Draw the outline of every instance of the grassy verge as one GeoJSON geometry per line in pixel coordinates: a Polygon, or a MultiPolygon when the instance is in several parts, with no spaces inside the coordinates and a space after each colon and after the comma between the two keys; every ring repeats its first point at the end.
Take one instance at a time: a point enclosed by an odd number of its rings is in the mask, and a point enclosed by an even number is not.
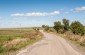
{"type": "Polygon", "coordinates": [[[28,45],[33,44],[33,43],[38,41],[38,40],[42,39],[42,34],[40,32],[33,29],[4,29],[0,30],[0,55],[8,55],[13,54],[22,48],[26,47],[28,45]]]}
{"type": "Polygon", "coordinates": [[[71,35],[66,33],[64,34],[56,34],[59,35],[61,37],[65,38],[67,40],[75,45],[76,45],[76,47],[82,51],[84,51],[85,53],[85,41],[84,43],[85,39],[84,40],[85,37],[83,36],[77,35],[71,34],[71,35]]]}
{"type": "Polygon", "coordinates": [[[67,31],[67,32],[62,34],[58,33],[54,30],[55,31],[50,31],[48,32],[59,36],[64,38],[75,45],[79,50],[80,48],[80,50],[85,52],[85,34],[84,36],[78,35],[73,34],[71,31],[67,31]]]}

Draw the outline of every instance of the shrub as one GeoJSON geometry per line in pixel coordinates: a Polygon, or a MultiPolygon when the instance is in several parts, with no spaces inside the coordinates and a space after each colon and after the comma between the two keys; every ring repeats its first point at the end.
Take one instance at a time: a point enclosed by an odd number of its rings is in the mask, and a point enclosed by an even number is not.
{"type": "Polygon", "coordinates": [[[78,21],[74,21],[76,22],[73,22],[70,26],[71,31],[75,34],[79,34],[84,35],[84,26],[78,21]]]}
{"type": "Polygon", "coordinates": [[[62,27],[61,22],[59,20],[58,22],[54,22],[54,28],[58,33],[59,31],[62,27]]]}
{"type": "Polygon", "coordinates": [[[65,19],[61,20],[63,21],[64,27],[63,25],[64,31],[68,31],[69,29],[69,20],[65,19]]]}
{"type": "Polygon", "coordinates": [[[58,32],[62,34],[64,33],[64,30],[62,29],[61,28],[58,32]]]}
{"type": "Polygon", "coordinates": [[[47,31],[49,30],[49,26],[46,25],[44,30],[47,31]]]}
{"type": "Polygon", "coordinates": [[[4,52],[5,51],[7,50],[3,47],[0,47],[0,53],[4,52]]]}
{"type": "Polygon", "coordinates": [[[44,26],[46,25],[42,25],[42,28],[46,27],[44,26]]]}
{"type": "Polygon", "coordinates": [[[17,48],[13,46],[14,47],[9,48],[8,51],[15,51],[19,49],[17,48]]]}
{"type": "Polygon", "coordinates": [[[49,29],[49,26],[47,25],[42,25],[42,28],[46,31],[50,30],[49,29]]]}

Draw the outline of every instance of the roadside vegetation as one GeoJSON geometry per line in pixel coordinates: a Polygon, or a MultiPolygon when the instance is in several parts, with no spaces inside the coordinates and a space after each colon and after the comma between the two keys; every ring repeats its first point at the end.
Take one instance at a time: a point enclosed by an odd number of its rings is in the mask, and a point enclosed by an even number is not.
{"type": "Polygon", "coordinates": [[[40,30],[36,30],[31,28],[16,28],[12,29],[13,28],[9,29],[0,29],[0,55],[8,55],[15,54],[12,52],[15,52],[26,46],[31,44],[41,39],[42,38],[42,34],[38,31],[40,30]]]}
{"type": "Polygon", "coordinates": [[[46,32],[55,32],[55,29],[53,27],[49,27],[49,25],[42,25],[42,29],[46,32]]]}
{"type": "Polygon", "coordinates": [[[49,31],[50,27],[47,25],[42,25],[42,27],[44,30],[45,31],[49,31]]]}
{"type": "MultiPolygon", "coordinates": [[[[82,23],[78,22],[80,21],[75,21],[71,23],[70,22],[68,19],[62,19],[62,22],[58,21],[54,22],[54,27],[52,28],[51,26],[51,31],[52,29],[53,33],[58,33],[56,34],[60,35],[65,38],[76,44],[77,46],[81,46],[83,50],[84,48],[85,50],[85,28],[82,23]],[[55,31],[54,32],[54,30],[55,30],[55,31]]],[[[50,27],[45,31],[49,31],[50,33],[50,27]]],[[[42,26],[44,29],[46,29],[45,25],[42,26]],[[45,27],[43,27],[43,26],[44,26],[45,27]]]]}
{"type": "Polygon", "coordinates": [[[54,29],[56,30],[58,34],[63,34],[61,35],[67,38],[72,41],[81,46],[85,46],[85,30],[83,24],[82,25],[79,21],[75,21],[70,24],[69,25],[69,20],[65,19],[62,20],[63,23],[61,25],[61,22],[59,21],[54,22],[54,29]]]}

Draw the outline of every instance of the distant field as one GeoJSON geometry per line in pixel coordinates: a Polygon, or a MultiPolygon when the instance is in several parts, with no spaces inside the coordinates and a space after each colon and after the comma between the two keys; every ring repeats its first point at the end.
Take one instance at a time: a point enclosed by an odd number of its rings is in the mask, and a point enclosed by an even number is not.
{"type": "Polygon", "coordinates": [[[0,29],[0,55],[10,55],[8,54],[16,51],[26,46],[27,45],[32,44],[34,42],[39,41],[37,40],[41,39],[42,34],[38,31],[31,28],[7,28],[3,29],[4,28],[0,29]]]}

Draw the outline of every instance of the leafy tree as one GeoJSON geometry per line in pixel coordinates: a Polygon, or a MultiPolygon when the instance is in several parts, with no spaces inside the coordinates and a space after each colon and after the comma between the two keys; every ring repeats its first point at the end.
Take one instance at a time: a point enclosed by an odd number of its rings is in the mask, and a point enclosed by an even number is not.
{"type": "Polygon", "coordinates": [[[63,21],[64,27],[63,25],[64,31],[68,31],[69,29],[69,20],[65,19],[61,20],[63,21]]]}
{"type": "Polygon", "coordinates": [[[58,33],[59,31],[62,27],[61,22],[59,21],[55,22],[54,23],[54,28],[58,33]]]}
{"type": "Polygon", "coordinates": [[[84,26],[78,21],[73,22],[70,26],[71,30],[74,34],[79,34],[84,35],[84,26]]]}

